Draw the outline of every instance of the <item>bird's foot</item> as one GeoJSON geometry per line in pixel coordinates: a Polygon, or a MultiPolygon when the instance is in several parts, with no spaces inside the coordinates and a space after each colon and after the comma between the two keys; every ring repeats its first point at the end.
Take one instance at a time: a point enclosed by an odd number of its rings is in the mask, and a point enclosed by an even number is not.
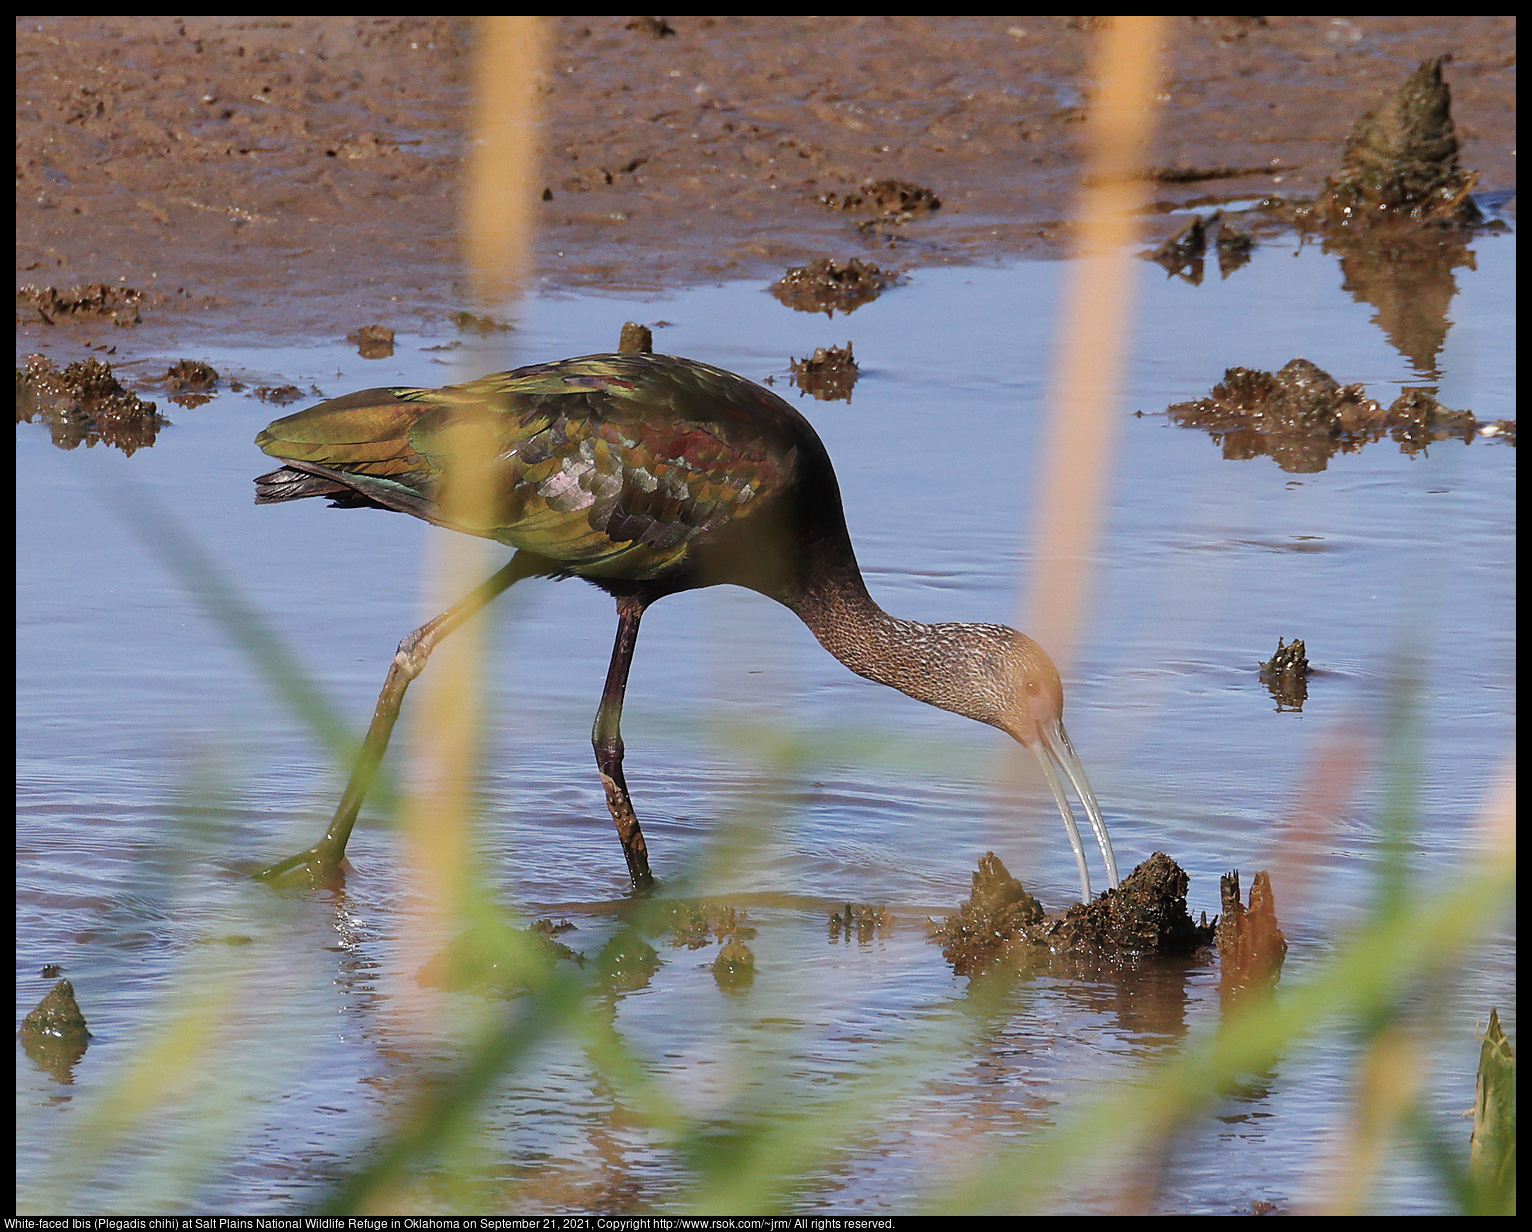
{"type": "Polygon", "coordinates": [[[278,889],[334,888],[343,885],[345,864],[343,853],[335,851],[323,842],[309,849],[273,865],[255,874],[256,879],[278,889]]]}

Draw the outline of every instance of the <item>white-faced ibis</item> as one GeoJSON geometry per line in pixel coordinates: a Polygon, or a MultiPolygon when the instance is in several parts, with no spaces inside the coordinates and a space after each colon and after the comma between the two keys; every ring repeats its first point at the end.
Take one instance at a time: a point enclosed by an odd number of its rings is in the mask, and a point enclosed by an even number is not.
{"type": "Polygon", "coordinates": [[[496,444],[493,508],[480,533],[518,550],[509,563],[465,599],[400,642],[355,771],[325,837],[315,847],[268,870],[271,876],[334,874],[406,692],[438,640],[516,581],[527,576],[582,577],[615,597],[619,627],[594,731],[592,745],[634,886],[652,883],[646,845],[624,781],[620,713],[640,619],[649,605],[670,594],[725,582],[747,587],[782,603],[799,616],[826,649],[854,672],[920,700],[1000,728],[1034,752],[1056,801],[1078,864],[1083,896],[1090,901],[1089,874],[1079,833],[1054,762],[1081,798],[1114,887],[1119,883],[1114,856],[1098,803],[1064,728],[1061,678],[1047,654],[1030,638],[1002,624],[919,623],[890,616],[868,595],[847,530],[836,476],[826,449],[807,420],[777,395],[736,375],[696,361],[645,353],[611,353],[530,366],[441,389],[383,388],[352,393],[275,421],[257,437],[257,445],[284,465],[256,480],[257,504],[325,496],[337,507],[370,507],[401,512],[441,525],[447,427],[467,415],[487,426],[496,444]]]}

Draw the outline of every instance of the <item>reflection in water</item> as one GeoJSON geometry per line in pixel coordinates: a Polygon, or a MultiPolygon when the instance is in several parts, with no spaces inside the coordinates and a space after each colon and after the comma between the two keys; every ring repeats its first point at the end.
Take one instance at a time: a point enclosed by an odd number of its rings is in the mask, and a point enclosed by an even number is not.
{"type": "Polygon", "coordinates": [[[1323,250],[1338,255],[1345,289],[1358,303],[1369,303],[1378,310],[1372,319],[1423,380],[1433,382],[1441,378],[1437,363],[1450,326],[1448,311],[1458,288],[1452,272],[1458,268],[1474,269],[1474,257],[1468,246],[1472,234],[1461,228],[1327,234],[1323,250]]]}

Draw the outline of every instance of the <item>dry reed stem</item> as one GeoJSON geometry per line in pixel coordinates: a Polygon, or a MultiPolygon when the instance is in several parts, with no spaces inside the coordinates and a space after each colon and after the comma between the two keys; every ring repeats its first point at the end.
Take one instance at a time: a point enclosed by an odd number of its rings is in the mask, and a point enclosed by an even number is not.
{"type": "MultiPolygon", "coordinates": [[[[439,996],[418,983],[417,972],[449,942],[473,893],[471,814],[482,700],[484,620],[480,612],[439,645],[418,684],[411,725],[411,774],[402,808],[404,906],[398,967],[391,982],[396,1007],[416,1029],[440,1030],[439,996]]],[[[496,309],[525,286],[532,246],[532,200],[538,173],[537,94],[543,63],[543,27],[537,17],[496,17],[480,19],[475,60],[474,137],[465,169],[462,255],[477,308],[496,309]]],[[[445,521],[455,526],[491,525],[494,447],[490,425],[474,417],[459,416],[440,500],[445,521]]],[[[444,611],[485,579],[495,565],[496,548],[488,539],[447,531],[430,535],[427,586],[430,615],[444,611]]],[[[465,366],[487,359],[469,348],[462,361],[465,366]]]]}
{"type": "Polygon", "coordinates": [[[1148,161],[1165,18],[1153,16],[1121,16],[1108,19],[1096,52],[1094,76],[1100,91],[1087,121],[1088,162],[1080,198],[1077,257],[1071,268],[1065,299],[1037,505],[1038,548],[1027,618],[1021,626],[1048,651],[1066,678],[1089,601],[1089,565],[1099,537],[1114,440],[1113,415],[1128,347],[1130,313],[1138,264],[1130,248],[1137,230],[1136,214],[1148,198],[1151,183],[1139,174],[1148,161]]]}

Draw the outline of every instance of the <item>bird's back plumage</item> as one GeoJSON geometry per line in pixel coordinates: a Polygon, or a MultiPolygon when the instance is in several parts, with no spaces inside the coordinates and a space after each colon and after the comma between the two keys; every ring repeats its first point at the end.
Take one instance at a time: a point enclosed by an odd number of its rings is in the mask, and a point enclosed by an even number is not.
{"type": "Polygon", "coordinates": [[[440,491],[451,464],[453,431],[466,422],[486,431],[492,444],[494,507],[481,534],[558,563],[567,572],[595,579],[649,580],[684,571],[696,550],[766,507],[793,485],[800,455],[824,452],[805,419],[774,394],[733,374],[693,361],[651,354],[603,354],[526,367],[439,389],[388,388],[359,391],[275,421],[256,438],[261,449],[289,465],[258,480],[258,503],[328,495],[338,504],[372,504],[445,524],[440,491]]]}

